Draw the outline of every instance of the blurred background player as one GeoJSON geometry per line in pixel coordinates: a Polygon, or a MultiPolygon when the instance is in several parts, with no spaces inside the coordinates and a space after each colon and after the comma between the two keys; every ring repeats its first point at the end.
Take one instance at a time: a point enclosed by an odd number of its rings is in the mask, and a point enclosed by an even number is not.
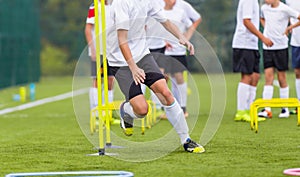
{"type": "MultiPolygon", "coordinates": [[[[295,78],[296,76],[295,82],[297,98],[300,100],[300,27],[297,27],[292,30],[292,34],[290,43],[292,50],[292,67],[294,68],[295,78]]],[[[300,1],[298,0],[286,0],[286,3],[287,5],[300,13],[300,1]]],[[[290,21],[292,25],[293,24],[297,23],[298,20],[292,17],[290,21]]],[[[291,111],[290,114],[297,114],[297,109],[295,109],[291,111]]]]}
{"type": "MultiPolygon", "coordinates": [[[[263,99],[272,99],[274,87],[273,89],[274,73],[277,69],[277,75],[280,87],[280,98],[289,98],[289,88],[286,79],[286,72],[288,69],[288,37],[285,31],[293,29],[297,25],[292,25],[288,26],[290,18],[296,18],[300,19],[299,13],[280,1],[281,0],[265,0],[265,4],[261,7],[261,22],[264,27],[264,35],[272,40],[274,44],[270,47],[263,44],[264,71],[265,75],[265,85],[263,91],[263,99]]],[[[261,117],[271,118],[272,116],[271,107],[267,107],[257,114],[261,117]]],[[[282,108],[279,118],[289,118],[289,113],[288,108],[282,108]]]]}
{"type": "MultiPolygon", "coordinates": [[[[88,15],[86,20],[85,33],[86,40],[88,44],[89,48],[89,49],[88,53],[91,59],[91,75],[93,80],[92,87],[89,92],[90,104],[90,109],[91,109],[95,108],[98,104],[97,83],[97,79],[96,77],[97,73],[96,68],[97,70],[96,63],[96,45],[95,38],[96,40],[95,33],[95,8],[93,3],[92,3],[89,8],[88,15]]],[[[108,101],[111,102],[113,101],[113,84],[114,78],[113,73],[112,75],[109,65],[108,68],[108,101]]],[[[106,24],[107,29],[111,24],[110,17],[110,7],[111,5],[107,2],[109,1],[105,1],[106,24]]],[[[102,29],[100,25],[99,31],[100,45],[101,59],[102,61],[102,50],[101,37],[102,33],[101,31],[102,29]]],[[[104,89],[102,89],[102,104],[104,104],[104,89]]],[[[99,6],[99,14],[101,14],[101,9],[99,6]]],[[[99,18],[99,23],[101,26],[101,18],[99,18]]],[[[100,72],[103,78],[103,71],[100,72]]],[[[101,66],[101,70],[103,69],[103,66],[101,66]]],[[[101,17],[101,15],[98,16],[101,17]]]]}
{"type": "MultiPolygon", "coordinates": [[[[189,29],[189,33],[186,33],[188,38],[189,39],[190,39],[195,31],[202,21],[202,18],[199,12],[198,12],[187,2],[183,0],[174,0],[175,2],[174,8],[178,8],[183,10],[185,13],[187,18],[191,20],[192,21],[192,25],[189,29]]],[[[184,85],[179,86],[173,84],[178,84],[177,82],[173,82],[177,79],[173,77],[172,80],[173,80],[172,85],[172,91],[175,96],[179,98],[179,96],[175,94],[179,93],[183,94],[184,91],[180,91],[179,88],[184,89],[185,87],[184,85]]],[[[186,103],[180,103],[182,108],[183,108],[185,113],[185,117],[188,117],[188,113],[185,107],[186,107],[186,103]]],[[[187,98],[187,90],[184,97],[187,98]]],[[[187,89],[187,83],[185,83],[185,84],[187,89]]],[[[188,70],[188,66],[187,64],[187,68],[188,70]]],[[[187,82],[186,80],[185,82],[187,82]]]]}
{"type": "MultiPolygon", "coordinates": [[[[162,55],[165,51],[166,47],[166,39],[165,41],[166,36],[164,36],[164,32],[161,31],[165,31],[161,25],[152,19],[148,20],[146,29],[147,33],[147,41],[150,51],[153,55],[158,65],[164,74],[169,65],[170,60],[162,55]]],[[[191,37],[198,26],[202,20],[201,16],[190,4],[182,0],[172,0],[168,3],[174,4],[172,8],[176,9],[177,8],[184,12],[186,16],[192,23],[192,25],[190,29],[189,38],[191,37]]],[[[184,86],[188,85],[185,83],[183,83],[183,87],[178,86],[178,85],[174,76],[172,79],[172,92],[175,97],[185,111],[185,117],[189,116],[186,110],[186,101],[181,102],[180,94],[184,94],[182,93],[185,92],[185,101],[187,97],[187,92],[184,86]],[[183,88],[182,92],[179,92],[178,88],[183,88]]],[[[156,107],[162,107],[155,96],[152,92],[151,96],[153,101],[159,106],[156,107]]],[[[159,5],[164,9],[166,2],[163,0],[158,1],[159,5]]],[[[166,118],[165,114],[161,114],[160,118],[166,118]]],[[[167,80],[169,75],[165,74],[167,80]]]]}
{"type": "Polygon", "coordinates": [[[178,42],[186,46],[189,51],[194,55],[194,47],[180,32],[178,28],[165,17],[161,9],[149,0],[114,0],[112,4],[112,20],[115,24],[115,28],[111,29],[108,34],[111,40],[108,41],[109,51],[108,60],[110,64],[124,96],[126,97],[126,101],[120,106],[121,122],[121,128],[123,128],[125,135],[129,136],[132,135],[134,118],[142,118],[148,114],[148,105],[144,96],[141,90],[140,84],[143,83],[149,87],[157,96],[164,106],[168,119],[179,136],[182,144],[186,152],[201,153],[205,151],[205,150],[202,146],[191,140],[189,136],[187,123],[184,117],[184,114],[180,107],[180,106],[168,88],[166,81],[149,50],[146,41],[145,27],[146,23],[146,19],[149,15],[161,23],[169,31],[177,37],[178,42]]]}
{"type": "MultiPolygon", "coordinates": [[[[166,34],[167,45],[166,46],[165,55],[172,57],[172,60],[169,59],[171,65],[168,72],[171,74],[172,80],[172,91],[175,98],[176,98],[184,112],[186,117],[188,116],[186,109],[187,99],[187,84],[184,79],[183,75],[183,71],[187,70],[186,48],[183,46],[177,43],[173,36],[166,34]]],[[[179,8],[174,8],[175,4],[176,4],[176,0],[165,0],[164,10],[166,17],[179,27],[180,31],[185,34],[186,39],[190,39],[192,35],[192,24],[191,20],[187,17],[185,11],[179,8]]]]}
{"type": "MultiPolygon", "coordinates": [[[[268,46],[272,46],[273,45],[272,41],[264,36],[259,30],[259,7],[258,0],[240,0],[238,5],[237,12],[237,23],[235,33],[234,33],[232,46],[233,50],[233,72],[241,72],[241,79],[238,85],[237,92],[237,112],[234,119],[236,121],[250,121],[249,111],[251,103],[255,100],[256,96],[256,87],[260,76],[259,71],[259,61],[260,57],[258,45],[258,39],[268,46]]],[[[259,121],[265,120],[260,118],[259,121]]]]}

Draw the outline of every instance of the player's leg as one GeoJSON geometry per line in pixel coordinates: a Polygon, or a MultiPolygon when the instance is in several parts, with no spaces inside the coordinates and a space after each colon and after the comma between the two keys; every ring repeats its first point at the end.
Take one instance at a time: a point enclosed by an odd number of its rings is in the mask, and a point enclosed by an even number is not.
{"type": "Polygon", "coordinates": [[[255,62],[252,75],[251,76],[250,89],[249,93],[248,106],[247,105],[249,111],[250,109],[250,107],[252,103],[253,103],[256,98],[256,95],[257,87],[260,77],[260,54],[258,50],[254,51],[253,50],[254,59],[255,57],[255,62]]]}
{"type": "Polygon", "coordinates": [[[204,148],[200,145],[191,140],[188,132],[189,130],[185,119],[184,114],[180,106],[176,100],[173,96],[167,85],[166,81],[163,74],[160,71],[152,56],[148,55],[142,60],[138,63],[144,70],[146,74],[146,78],[145,83],[157,96],[164,107],[167,117],[169,121],[172,125],[179,136],[182,144],[183,144],[185,150],[189,152],[200,153],[205,152],[204,148]]]}
{"type": "MultiPolygon", "coordinates": [[[[115,67],[112,67],[113,72],[117,81],[122,92],[126,96],[126,101],[122,104],[120,108],[121,120],[121,126],[124,130],[125,135],[130,136],[133,132],[133,118],[142,118],[147,115],[148,109],[148,105],[141,89],[141,86],[134,83],[131,72],[128,67],[123,67],[119,68],[115,67]]],[[[150,55],[146,55],[146,56],[136,64],[141,68],[145,70],[146,76],[145,84],[149,85],[154,82],[151,76],[153,67],[157,67],[157,66],[154,60],[148,61],[150,55]],[[151,65],[146,64],[149,62],[155,63],[151,65]]],[[[153,72],[160,73],[159,68],[158,71],[153,72]]]]}
{"type": "MultiPolygon", "coordinates": [[[[278,71],[278,79],[280,87],[280,98],[289,98],[289,89],[286,79],[286,72],[284,71],[278,71]]],[[[280,114],[279,113],[279,118],[288,118],[289,116],[289,112],[288,108],[282,108],[282,110],[280,114]]]]}
{"type": "MultiPolygon", "coordinates": [[[[296,47],[297,46],[292,46],[292,65],[294,69],[295,77],[296,77],[295,80],[295,87],[298,100],[300,100],[300,46],[296,47]]],[[[295,109],[290,112],[292,114],[297,114],[297,109],[295,109]]]]}
{"type": "MultiPolygon", "coordinates": [[[[263,58],[264,68],[265,80],[265,84],[263,89],[262,98],[265,99],[272,99],[273,97],[274,87],[273,89],[274,74],[275,70],[274,69],[275,65],[274,64],[274,51],[270,50],[263,50],[263,58]]],[[[271,108],[269,107],[267,107],[262,110],[262,111],[258,113],[258,116],[261,117],[271,118],[272,116],[271,108]]]]}
{"type": "Polygon", "coordinates": [[[111,70],[111,68],[108,64],[108,99],[110,103],[113,102],[114,98],[114,89],[113,91],[114,85],[114,79],[115,79],[113,74],[111,70]]]}
{"type": "MultiPolygon", "coordinates": [[[[154,49],[150,49],[150,51],[156,62],[160,69],[161,73],[165,75],[166,74],[166,70],[168,63],[166,58],[167,58],[164,54],[166,48],[165,46],[160,48],[154,49]]],[[[150,91],[151,95],[151,99],[152,101],[156,106],[156,108],[158,115],[159,118],[166,119],[166,118],[165,114],[163,110],[163,107],[156,95],[153,91],[150,91]]]]}
{"type": "Polygon", "coordinates": [[[183,72],[187,70],[187,63],[186,56],[172,56],[173,59],[172,64],[172,69],[171,74],[172,72],[172,92],[174,96],[180,105],[184,112],[186,118],[188,116],[187,109],[186,110],[187,102],[187,84],[184,79],[183,72]]]}
{"type": "MultiPolygon", "coordinates": [[[[295,77],[295,84],[296,94],[299,101],[300,99],[300,68],[296,68],[294,69],[295,77]]],[[[293,109],[290,113],[290,114],[295,115],[298,113],[297,110],[297,108],[293,109]]],[[[300,54],[299,55],[300,57],[300,54]]]]}
{"type": "Polygon", "coordinates": [[[135,118],[143,118],[146,114],[147,116],[148,109],[148,105],[143,94],[141,90],[141,86],[134,83],[131,72],[128,67],[111,67],[115,77],[118,83],[120,88],[126,99],[126,101],[121,104],[120,111],[121,121],[120,123],[121,127],[124,131],[125,135],[130,136],[133,134],[133,122],[135,118]]]}
{"type": "MultiPolygon", "coordinates": [[[[242,49],[233,49],[233,71],[241,73],[241,78],[237,88],[237,111],[234,118],[235,121],[250,121],[249,108],[250,103],[253,98],[252,98],[250,94],[251,92],[251,85],[254,81],[256,74],[254,73],[259,73],[259,55],[257,55],[258,51],[254,50],[242,49]]],[[[263,119],[259,119],[259,121],[263,121],[263,119]]]]}
{"type": "Polygon", "coordinates": [[[260,74],[255,72],[252,75],[251,79],[250,88],[249,98],[247,104],[248,102],[248,108],[249,110],[251,105],[255,100],[256,98],[257,86],[260,76],[260,74]]]}
{"type": "Polygon", "coordinates": [[[114,77],[113,76],[109,76],[108,79],[108,100],[110,103],[113,102],[114,96],[113,92],[114,90],[113,91],[114,77]]]}
{"type": "MultiPolygon", "coordinates": [[[[272,67],[268,68],[267,67],[264,71],[265,77],[265,84],[263,90],[263,99],[271,99],[273,98],[274,86],[273,88],[274,72],[274,68],[272,67]]],[[[265,107],[262,111],[258,113],[259,118],[260,117],[271,118],[272,116],[271,108],[269,107],[265,107]]]]}
{"type": "Polygon", "coordinates": [[[183,72],[176,72],[178,73],[174,73],[173,75],[175,79],[175,86],[178,90],[178,98],[177,98],[180,105],[185,115],[186,118],[188,115],[186,108],[187,102],[187,84],[184,80],[183,72]]]}
{"type": "MultiPolygon", "coordinates": [[[[280,98],[289,98],[289,89],[286,77],[286,72],[288,69],[288,64],[289,58],[288,53],[288,49],[286,48],[287,49],[278,50],[274,51],[275,55],[274,59],[274,63],[277,70],[278,71],[277,74],[278,79],[280,88],[280,98]]],[[[279,118],[288,118],[289,116],[289,112],[288,108],[282,108],[282,110],[280,114],[279,113],[279,118]]]]}
{"type": "Polygon", "coordinates": [[[91,109],[95,108],[98,104],[97,84],[96,73],[96,63],[95,61],[91,61],[91,72],[92,82],[92,86],[89,90],[89,94],[90,108],[91,109]]]}
{"type": "Polygon", "coordinates": [[[188,131],[189,131],[187,123],[185,119],[183,111],[178,103],[167,86],[165,79],[160,79],[150,86],[151,90],[155,93],[160,100],[164,107],[166,114],[167,117],[169,121],[172,125],[179,136],[182,144],[183,144],[185,150],[189,152],[201,153],[205,151],[205,149],[200,145],[191,140],[188,131]]]}
{"type": "Polygon", "coordinates": [[[237,95],[237,112],[234,119],[236,121],[249,121],[250,118],[245,117],[247,114],[248,107],[248,103],[250,92],[251,74],[247,74],[241,73],[241,79],[239,83],[238,82],[237,95]]]}

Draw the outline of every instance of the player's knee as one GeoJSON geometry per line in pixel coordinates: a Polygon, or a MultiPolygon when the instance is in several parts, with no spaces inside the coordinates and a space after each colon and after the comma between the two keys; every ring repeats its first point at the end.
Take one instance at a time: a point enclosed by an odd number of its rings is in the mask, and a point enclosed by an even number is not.
{"type": "Polygon", "coordinates": [[[145,117],[147,115],[148,111],[148,104],[147,103],[144,103],[136,105],[134,110],[135,114],[139,115],[137,116],[140,117],[145,117]]]}

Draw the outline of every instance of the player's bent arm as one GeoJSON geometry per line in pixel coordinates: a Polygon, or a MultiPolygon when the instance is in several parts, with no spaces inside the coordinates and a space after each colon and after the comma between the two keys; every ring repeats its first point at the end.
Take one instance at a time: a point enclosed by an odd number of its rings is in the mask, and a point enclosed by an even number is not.
{"type": "Polygon", "coordinates": [[[196,31],[197,27],[199,26],[202,21],[202,20],[201,16],[198,20],[194,21],[192,25],[192,30],[191,28],[192,32],[191,30],[192,34],[191,32],[191,37],[187,39],[190,39],[195,31],[196,31]]]}
{"type": "Polygon", "coordinates": [[[172,34],[178,39],[179,39],[179,43],[186,46],[189,51],[190,51],[190,55],[193,55],[194,53],[194,47],[180,31],[177,26],[172,23],[171,21],[167,20],[165,22],[161,22],[161,23],[164,27],[167,30],[172,34]]]}
{"type": "Polygon", "coordinates": [[[85,26],[85,36],[86,40],[89,45],[93,42],[92,32],[93,24],[91,24],[87,23],[85,26]]]}
{"type": "Polygon", "coordinates": [[[197,28],[201,22],[203,20],[200,18],[194,22],[193,23],[184,34],[187,39],[190,40],[192,37],[197,28]]]}
{"type": "Polygon", "coordinates": [[[194,25],[191,25],[184,34],[184,36],[188,39],[186,40],[190,40],[192,37],[195,30],[193,26],[194,25]]]}
{"type": "Polygon", "coordinates": [[[244,26],[252,33],[260,39],[266,46],[270,47],[274,44],[273,43],[270,39],[265,37],[254,25],[251,20],[252,19],[244,19],[243,22],[244,26]]]}
{"type": "Polygon", "coordinates": [[[285,31],[285,34],[288,35],[292,30],[292,29],[300,26],[300,15],[298,18],[299,21],[296,23],[287,27],[285,31]]]}
{"type": "Polygon", "coordinates": [[[202,18],[200,17],[199,19],[193,22],[193,25],[195,31],[201,22],[202,22],[202,18]]]}
{"type": "MultiPolygon", "coordinates": [[[[122,28],[121,30],[117,30],[119,46],[124,57],[126,61],[127,62],[133,59],[132,56],[132,54],[128,44],[128,30],[124,30],[122,28]]],[[[130,61],[129,63],[132,64],[130,61]]],[[[130,66],[128,63],[129,66],[130,68],[130,66]]]]}
{"type": "Polygon", "coordinates": [[[260,18],[260,22],[263,27],[265,27],[265,19],[264,18],[260,18]]]}
{"type": "Polygon", "coordinates": [[[118,31],[117,29],[118,40],[120,49],[128,65],[128,66],[132,73],[132,76],[135,82],[135,84],[139,84],[144,82],[145,76],[145,75],[144,71],[137,66],[134,60],[130,49],[128,43],[128,30],[119,29],[118,31]]]}

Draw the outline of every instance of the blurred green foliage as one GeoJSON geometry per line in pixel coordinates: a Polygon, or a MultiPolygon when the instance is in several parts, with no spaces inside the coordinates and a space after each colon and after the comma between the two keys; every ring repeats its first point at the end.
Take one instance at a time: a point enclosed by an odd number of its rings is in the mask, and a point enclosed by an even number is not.
{"type": "Polygon", "coordinates": [[[76,64],[76,61],[68,61],[68,54],[63,50],[62,49],[51,44],[46,42],[43,42],[43,49],[41,53],[41,67],[42,75],[45,76],[61,76],[73,74],[73,71],[76,64]]]}
{"type": "Polygon", "coordinates": [[[41,0],[40,5],[40,21],[42,40],[48,41],[42,46],[45,47],[44,45],[51,44],[55,46],[60,48],[66,52],[68,61],[77,60],[77,59],[84,48],[86,44],[84,36],[84,31],[85,23],[88,11],[90,5],[93,1],[91,0],[87,1],[75,0],[77,1],[69,0],[41,0]]]}

